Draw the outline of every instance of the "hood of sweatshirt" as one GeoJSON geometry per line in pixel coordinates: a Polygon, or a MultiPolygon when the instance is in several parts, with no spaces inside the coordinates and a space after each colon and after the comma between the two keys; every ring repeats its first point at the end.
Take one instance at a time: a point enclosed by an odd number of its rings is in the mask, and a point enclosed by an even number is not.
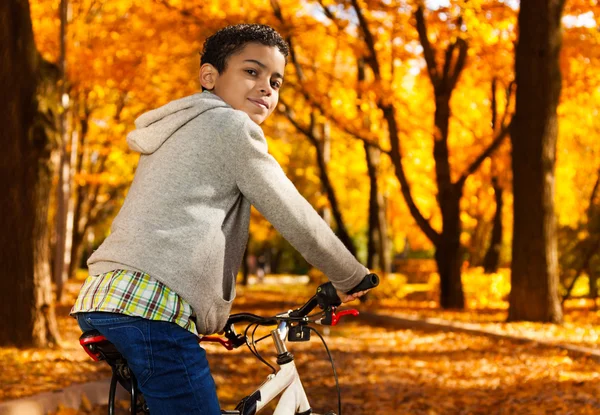
{"type": "Polygon", "coordinates": [[[170,137],[183,126],[202,113],[211,109],[219,107],[229,107],[221,98],[209,92],[205,91],[173,101],[163,106],[145,113],[138,117],[135,121],[136,129],[130,132],[127,136],[127,142],[130,148],[135,151],[144,154],[150,154],[154,152],[170,137]]]}

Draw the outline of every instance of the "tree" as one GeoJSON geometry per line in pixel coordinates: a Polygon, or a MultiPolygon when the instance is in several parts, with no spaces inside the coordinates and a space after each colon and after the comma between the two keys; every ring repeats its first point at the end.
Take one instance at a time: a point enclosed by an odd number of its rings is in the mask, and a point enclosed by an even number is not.
{"type": "Polygon", "coordinates": [[[521,320],[551,322],[562,322],[562,311],[557,291],[558,285],[556,225],[554,206],[556,148],[558,133],[557,109],[561,90],[561,77],[559,63],[559,55],[562,41],[561,22],[564,0],[534,0],[521,3],[518,19],[519,38],[516,50],[515,68],[516,80],[516,108],[511,131],[514,204],[514,227],[513,231],[510,302],[508,320],[521,320]]]}
{"type": "MultiPolygon", "coordinates": [[[[282,100],[286,108],[285,113],[289,120],[299,132],[303,134],[314,146],[316,153],[316,161],[319,167],[319,174],[324,191],[327,196],[330,203],[332,214],[337,225],[336,234],[348,250],[354,255],[356,255],[356,248],[348,232],[339,207],[338,199],[330,179],[327,168],[327,162],[324,153],[323,144],[325,140],[324,126],[316,120],[318,116],[317,110],[311,111],[310,116],[310,126],[304,126],[299,123],[288,105],[282,100]]],[[[304,82],[304,73],[297,59],[294,40],[291,36],[287,36],[286,40],[290,48],[290,57],[296,71],[296,75],[300,83],[304,82]]],[[[272,0],[271,3],[275,16],[281,23],[285,22],[280,5],[276,0],[272,0]]],[[[305,100],[310,98],[306,90],[302,90],[305,100]]]]}
{"type": "Polygon", "coordinates": [[[595,256],[600,256],[600,169],[598,169],[597,175],[589,201],[585,226],[580,226],[577,232],[586,236],[583,238],[573,238],[576,242],[572,249],[566,249],[562,256],[569,259],[563,261],[563,272],[573,270],[575,274],[571,280],[562,299],[562,304],[570,296],[575,284],[584,271],[587,270],[589,279],[589,294],[590,298],[596,299],[598,295],[597,278],[591,266],[595,256]]]}
{"type": "MultiPolygon", "coordinates": [[[[378,173],[377,169],[380,159],[381,151],[365,141],[364,145],[368,175],[370,184],[369,201],[368,230],[367,255],[367,268],[380,270],[384,273],[390,272],[391,266],[389,244],[389,238],[387,234],[387,227],[385,211],[385,204],[378,183],[378,173]]],[[[357,77],[358,85],[365,82],[365,64],[364,59],[359,59],[357,63],[357,77]]],[[[366,113],[363,117],[365,126],[368,130],[370,123],[369,117],[366,113]]]]}
{"type": "MultiPolygon", "coordinates": [[[[436,231],[429,220],[422,213],[415,202],[406,173],[400,145],[399,121],[394,103],[379,96],[377,104],[387,124],[391,150],[390,155],[402,192],[411,214],[419,227],[436,248],[435,257],[440,277],[440,303],[443,308],[464,308],[464,300],[461,279],[461,249],[460,239],[462,228],[460,217],[460,203],[467,178],[478,169],[482,162],[496,150],[508,132],[508,128],[504,126],[488,146],[456,180],[452,180],[448,142],[450,119],[450,100],[466,61],[468,45],[465,39],[457,35],[448,45],[445,51],[444,63],[440,66],[428,36],[423,4],[419,4],[415,12],[416,26],[435,96],[434,133],[433,155],[435,162],[436,183],[438,192],[437,199],[442,217],[442,232],[436,231]]],[[[376,82],[382,83],[381,55],[376,46],[376,40],[362,7],[357,0],[352,0],[352,4],[357,16],[361,32],[368,52],[366,60],[371,68],[376,82]]],[[[462,26],[462,18],[459,18],[458,28],[462,26]]]]}
{"type": "Polygon", "coordinates": [[[39,101],[36,97],[38,90],[49,85],[43,81],[50,75],[56,77],[56,71],[41,58],[35,46],[28,1],[20,0],[9,0],[0,3],[0,82],[5,89],[5,98],[0,104],[0,119],[3,126],[0,135],[3,150],[0,154],[0,200],[3,236],[0,241],[0,262],[2,266],[0,277],[0,308],[3,321],[0,330],[0,344],[14,344],[18,346],[44,345],[58,342],[52,299],[47,236],[47,218],[50,182],[49,158],[50,154],[47,130],[42,114],[38,110],[39,101]]]}
{"type": "Polygon", "coordinates": [[[503,229],[502,224],[503,196],[503,190],[499,183],[498,177],[494,176],[492,178],[492,185],[494,190],[496,210],[494,214],[492,232],[488,249],[483,260],[483,265],[485,273],[494,273],[498,270],[503,229]]]}
{"type": "MultiPolygon", "coordinates": [[[[496,166],[492,175],[491,181],[494,192],[495,202],[495,210],[492,229],[489,246],[483,260],[483,265],[485,273],[493,273],[497,272],[499,265],[500,253],[503,236],[503,227],[502,218],[504,202],[503,195],[504,190],[501,184],[498,175],[496,166]]],[[[498,114],[497,103],[497,80],[495,77],[492,82],[491,95],[491,114],[492,116],[491,127],[494,131],[497,127],[498,114]]],[[[509,105],[513,82],[507,87],[506,94],[506,104],[509,105]]],[[[508,111],[505,107],[505,113],[508,111]]]]}

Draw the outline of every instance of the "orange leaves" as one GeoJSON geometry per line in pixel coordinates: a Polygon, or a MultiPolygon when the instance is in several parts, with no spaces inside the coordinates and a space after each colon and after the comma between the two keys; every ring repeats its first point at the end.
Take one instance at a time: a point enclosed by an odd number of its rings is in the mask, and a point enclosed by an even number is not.
{"type": "MultiPolygon", "coordinates": [[[[122,184],[131,177],[136,158],[128,154],[124,138],[140,113],[197,90],[198,53],[205,38],[224,25],[254,20],[276,26],[286,36],[290,34],[304,78],[301,83],[294,64],[287,65],[282,97],[304,126],[310,125],[310,114],[316,114],[316,123],[329,131],[330,147],[328,169],[353,237],[360,241],[367,228],[366,204],[368,188],[363,145],[353,133],[390,149],[388,127],[378,104],[393,105],[398,122],[401,155],[416,204],[438,232],[441,228],[433,153],[435,102],[414,20],[414,2],[359,1],[371,31],[380,72],[377,77],[367,63],[363,80],[358,79],[358,61],[372,55],[349,2],[278,0],[284,22],[275,17],[271,3],[257,0],[199,1],[72,0],[68,32],[67,58],[72,100],[89,113],[87,151],[111,151],[108,175],[101,177],[85,171],[75,179],[80,183],[122,184]],[[302,95],[307,92],[312,102],[307,102],[302,95]]],[[[458,35],[468,42],[468,59],[452,96],[449,141],[451,176],[454,182],[492,140],[490,79],[499,79],[498,107],[501,117],[507,102],[502,91],[513,78],[516,10],[510,2],[491,0],[452,1],[448,3],[425,2],[428,33],[441,72],[445,50],[458,35]],[[462,27],[456,27],[460,16],[462,27]]],[[[585,204],[579,201],[588,199],[600,152],[596,108],[600,108],[600,36],[595,28],[577,22],[598,20],[600,13],[598,2],[575,0],[566,2],[564,40],[561,65],[563,80],[557,161],[556,198],[559,224],[573,226],[585,217],[585,204]]],[[[506,191],[505,228],[509,230],[512,217],[510,194],[510,148],[506,143],[466,183],[463,204],[464,243],[474,250],[481,239],[473,234],[489,225],[494,206],[489,177],[496,175],[506,191]]],[[[326,206],[311,144],[282,117],[275,115],[266,126],[272,152],[301,191],[318,209],[326,206]]],[[[431,247],[409,214],[388,156],[382,155],[378,164],[379,184],[387,204],[389,229],[396,251],[403,248],[407,234],[412,248],[427,249],[431,247]]],[[[58,55],[58,0],[30,0],[37,45],[45,58],[55,62],[58,55]]],[[[505,233],[505,248],[510,238],[510,231],[505,233]]]]}
{"type": "MultiPolygon", "coordinates": [[[[563,350],[462,333],[394,327],[388,323],[374,327],[360,317],[331,328],[326,340],[334,358],[342,389],[343,412],[354,415],[397,413],[416,415],[447,414],[595,414],[600,404],[597,393],[600,382],[600,365],[592,359],[570,355],[563,350]]],[[[0,349],[0,385],[0,401],[63,387],[73,381],[84,381],[107,375],[108,365],[93,363],[77,344],[78,329],[74,320],[63,316],[67,309],[62,306],[59,321],[67,344],[62,351],[0,349]]],[[[468,322],[473,326],[506,334],[598,347],[600,315],[590,310],[585,314],[566,313],[568,322],[561,326],[535,323],[501,323],[505,312],[487,308],[468,312],[448,312],[414,302],[407,308],[397,301],[395,306],[370,302],[361,306],[362,310],[390,314],[399,311],[423,317],[468,322]]],[[[252,392],[270,372],[243,347],[230,353],[217,345],[207,345],[207,351],[222,407],[233,408],[244,395],[252,392]]],[[[312,407],[322,413],[338,408],[330,364],[320,342],[314,335],[309,343],[288,343],[312,407]]],[[[301,304],[315,290],[302,285],[277,285],[241,287],[234,311],[271,315],[301,304]]],[[[50,415],[98,415],[106,413],[106,407],[95,407],[85,397],[78,410],[61,406],[50,415]]],[[[275,359],[269,339],[257,345],[268,360],[275,359]]],[[[127,402],[119,400],[117,413],[127,414],[127,402]]],[[[261,329],[259,337],[269,332],[261,329]]]]}

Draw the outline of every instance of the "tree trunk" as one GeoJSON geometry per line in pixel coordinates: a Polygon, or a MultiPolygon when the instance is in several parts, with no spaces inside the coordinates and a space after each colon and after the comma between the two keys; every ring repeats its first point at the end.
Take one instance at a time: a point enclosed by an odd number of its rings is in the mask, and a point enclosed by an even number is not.
{"type": "Polygon", "coordinates": [[[341,211],[334,188],[330,180],[327,168],[327,161],[324,155],[324,149],[322,144],[326,130],[324,125],[317,123],[315,113],[311,117],[313,126],[312,126],[309,140],[315,148],[316,152],[316,159],[319,169],[319,174],[323,188],[330,203],[331,213],[336,223],[336,234],[348,250],[356,257],[356,248],[347,230],[342,216],[341,211]]]}
{"type": "Polygon", "coordinates": [[[388,239],[386,226],[385,209],[383,202],[383,198],[379,191],[377,176],[377,167],[379,160],[379,150],[366,143],[364,145],[368,172],[370,184],[368,226],[368,239],[367,268],[380,270],[384,272],[389,272],[388,243],[388,239]]]}
{"type": "Polygon", "coordinates": [[[57,171],[58,175],[57,196],[56,194],[57,205],[55,217],[56,223],[53,265],[53,278],[56,285],[57,300],[60,301],[62,296],[63,286],[67,279],[68,266],[65,262],[65,257],[68,241],[68,214],[70,195],[70,157],[67,150],[68,142],[68,95],[66,85],[66,30],[67,22],[68,0],[61,0],[59,8],[60,14],[60,53],[59,60],[61,79],[59,86],[59,98],[61,105],[61,110],[59,116],[59,135],[61,140],[60,149],[60,157],[57,171]]]}
{"type": "Polygon", "coordinates": [[[4,150],[0,153],[0,194],[4,195],[0,200],[2,222],[0,228],[4,234],[0,241],[0,314],[4,322],[0,327],[0,345],[42,346],[55,340],[52,330],[56,328],[49,280],[50,276],[47,254],[47,227],[48,191],[50,185],[48,168],[49,158],[49,142],[37,109],[36,91],[38,87],[42,60],[37,51],[34,41],[28,1],[16,0],[0,1],[0,84],[4,88],[6,99],[0,102],[0,141],[4,150]]]}
{"type": "Polygon", "coordinates": [[[588,295],[590,299],[594,299],[595,300],[598,296],[598,285],[597,278],[590,265],[588,265],[588,269],[587,269],[589,281],[589,291],[588,295]]]}
{"type": "Polygon", "coordinates": [[[35,188],[35,196],[36,214],[34,228],[34,285],[35,311],[33,331],[33,344],[38,347],[60,344],[60,337],[56,320],[52,284],[52,275],[50,267],[49,222],[50,191],[52,187],[52,175],[50,157],[50,141],[46,129],[36,123],[33,133],[38,168],[37,181],[35,188]]]}
{"type": "MultiPolygon", "coordinates": [[[[387,220],[382,196],[379,191],[377,177],[377,166],[379,163],[380,151],[364,141],[367,168],[370,184],[368,226],[367,268],[380,270],[385,273],[390,272],[389,243],[387,233],[387,220]]],[[[365,59],[360,57],[357,61],[357,80],[359,84],[365,81],[365,59]]],[[[370,129],[370,120],[366,114],[363,118],[363,124],[366,130],[370,129]]],[[[357,106],[358,112],[363,113],[359,106],[357,106]]]]}
{"type": "Polygon", "coordinates": [[[460,201],[463,189],[462,185],[453,184],[451,178],[448,143],[450,108],[449,104],[451,93],[444,88],[435,88],[436,107],[434,118],[435,126],[434,147],[433,154],[435,162],[436,178],[438,189],[438,202],[442,216],[442,231],[436,249],[435,257],[440,277],[440,304],[442,308],[453,308],[460,309],[464,308],[464,297],[461,278],[461,253],[460,236],[462,229],[460,218],[460,201]]]}
{"type": "Polygon", "coordinates": [[[380,245],[379,246],[380,268],[384,274],[391,272],[391,241],[388,234],[387,217],[387,201],[383,194],[378,191],[377,197],[378,201],[378,208],[379,224],[378,229],[380,245]]]}
{"type": "Polygon", "coordinates": [[[516,97],[516,110],[511,132],[514,199],[514,230],[513,234],[510,302],[508,319],[559,323],[563,318],[557,291],[558,286],[556,224],[554,209],[554,182],[556,146],[558,127],[556,110],[558,105],[561,87],[559,56],[561,45],[561,18],[564,1],[532,0],[521,3],[518,20],[520,32],[515,61],[517,90],[516,97]]]}
{"type": "Polygon", "coordinates": [[[487,237],[489,233],[490,224],[485,220],[483,211],[479,206],[477,211],[471,216],[476,220],[476,224],[471,233],[471,235],[468,252],[468,257],[469,267],[478,267],[483,265],[484,259],[486,252],[485,248],[487,237]]]}
{"type": "Polygon", "coordinates": [[[493,222],[493,227],[491,237],[490,244],[484,259],[483,264],[485,273],[493,273],[497,272],[499,264],[499,258],[502,241],[503,228],[502,221],[503,197],[503,188],[499,185],[497,177],[492,177],[492,183],[495,193],[496,209],[493,222]]]}
{"type": "Polygon", "coordinates": [[[380,243],[379,239],[379,235],[377,231],[379,227],[379,221],[377,197],[377,185],[376,168],[373,162],[370,147],[366,142],[364,145],[368,172],[370,184],[368,220],[368,232],[367,255],[367,268],[372,269],[379,266],[378,247],[380,243]]]}
{"type": "MultiPolygon", "coordinates": [[[[90,205],[86,197],[86,193],[90,191],[89,187],[84,187],[83,185],[74,183],[74,192],[73,225],[71,249],[69,265],[68,278],[74,278],[81,261],[83,253],[83,243],[87,232],[89,220],[89,209],[86,216],[83,210],[90,205]]],[[[87,135],[89,128],[89,111],[87,111],[84,103],[84,116],[77,120],[79,127],[79,135],[81,150],[77,152],[76,160],[73,164],[75,168],[74,176],[84,171],[84,156],[87,152],[85,150],[87,135]]],[[[80,115],[75,113],[76,118],[80,115]]]]}
{"type": "Polygon", "coordinates": [[[440,278],[440,306],[445,309],[464,309],[464,295],[462,287],[461,274],[461,264],[462,266],[460,236],[462,228],[460,218],[460,200],[462,192],[451,195],[446,199],[440,200],[440,206],[442,209],[442,215],[443,229],[439,242],[436,246],[435,258],[440,278]]]}
{"type": "MultiPolygon", "coordinates": [[[[316,137],[321,137],[318,145],[323,159],[324,164],[326,167],[329,163],[331,158],[331,138],[330,129],[328,123],[323,123],[321,132],[318,132],[316,128],[313,132],[316,137]]],[[[333,220],[331,208],[328,206],[323,206],[321,214],[322,217],[329,227],[332,227],[333,220]]]]}

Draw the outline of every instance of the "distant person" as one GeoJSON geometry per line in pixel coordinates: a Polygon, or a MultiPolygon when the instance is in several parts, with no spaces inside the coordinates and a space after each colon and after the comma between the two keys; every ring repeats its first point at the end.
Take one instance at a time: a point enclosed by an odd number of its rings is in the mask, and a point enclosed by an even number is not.
{"type": "Polygon", "coordinates": [[[263,283],[264,281],[266,260],[264,254],[262,254],[257,257],[257,264],[256,271],[257,279],[258,283],[263,283]]]}

